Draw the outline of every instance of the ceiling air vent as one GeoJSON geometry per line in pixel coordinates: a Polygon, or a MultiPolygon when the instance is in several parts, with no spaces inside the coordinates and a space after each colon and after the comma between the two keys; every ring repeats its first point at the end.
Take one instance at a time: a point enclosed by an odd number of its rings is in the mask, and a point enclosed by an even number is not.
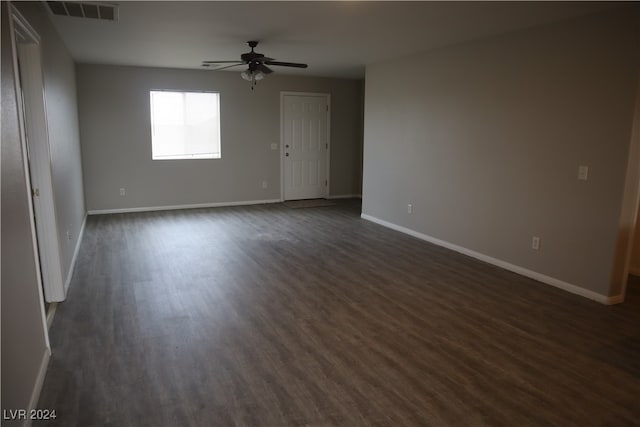
{"type": "Polygon", "coordinates": [[[118,12],[117,5],[103,3],[83,2],[59,1],[48,1],[47,3],[52,13],[56,15],[104,20],[111,21],[116,21],[118,17],[118,12]]]}

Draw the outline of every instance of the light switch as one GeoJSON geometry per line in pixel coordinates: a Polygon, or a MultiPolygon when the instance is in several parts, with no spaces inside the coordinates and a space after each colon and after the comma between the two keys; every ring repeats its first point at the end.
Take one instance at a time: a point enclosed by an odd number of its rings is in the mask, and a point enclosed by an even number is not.
{"type": "Polygon", "coordinates": [[[278,144],[276,143],[272,143],[270,146],[271,150],[277,150],[278,148],[278,144]]]}
{"type": "Polygon", "coordinates": [[[588,170],[589,170],[588,166],[582,165],[580,167],[579,165],[578,175],[578,179],[586,181],[588,178],[588,170]]]}

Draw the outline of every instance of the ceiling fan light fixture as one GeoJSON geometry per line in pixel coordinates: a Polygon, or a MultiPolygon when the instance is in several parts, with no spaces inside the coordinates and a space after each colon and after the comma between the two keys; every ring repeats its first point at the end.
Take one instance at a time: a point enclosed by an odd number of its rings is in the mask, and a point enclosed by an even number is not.
{"type": "Polygon", "coordinates": [[[307,64],[287,62],[277,61],[272,58],[267,57],[263,54],[255,52],[254,49],[258,43],[257,41],[249,41],[248,44],[252,51],[242,54],[239,61],[228,60],[220,61],[203,61],[201,66],[206,67],[216,66],[215,70],[222,70],[233,67],[240,66],[248,66],[248,68],[240,73],[242,79],[251,82],[251,89],[253,90],[257,81],[264,79],[268,75],[274,71],[268,66],[272,65],[276,66],[300,68],[307,68],[307,64]]]}
{"type": "Polygon", "coordinates": [[[262,80],[265,76],[264,72],[249,69],[241,73],[241,77],[245,80],[250,81],[255,81],[262,80]]]}

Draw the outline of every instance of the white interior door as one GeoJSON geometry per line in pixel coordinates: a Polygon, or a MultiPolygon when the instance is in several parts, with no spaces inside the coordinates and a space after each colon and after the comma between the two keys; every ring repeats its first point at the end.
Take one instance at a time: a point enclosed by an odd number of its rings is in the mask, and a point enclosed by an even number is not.
{"type": "Polygon", "coordinates": [[[66,296],[66,290],[64,285],[56,218],[51,170],[51,161],[44,94],[44,87],[39,36],[16,10],[12,8],[12,16],[14,55],[16,67],[16,90],[18,94],[19,109],[18,113],[22,134],[22,141],[25,160],[25,168],[28,172],[27,177],[32,198],[31,210],[34,216],[34,221],[37,250],[45,299],[49,302],[63,301],[66,296]]]}
{"type": "Polygon", "coordinates": [[[328,196],[329,186],[329,105],[330,99],[328,94],[297,94],[283,93],[282,98],[282,150],[283,200],[292,200],[322,198],[328,196]]]}

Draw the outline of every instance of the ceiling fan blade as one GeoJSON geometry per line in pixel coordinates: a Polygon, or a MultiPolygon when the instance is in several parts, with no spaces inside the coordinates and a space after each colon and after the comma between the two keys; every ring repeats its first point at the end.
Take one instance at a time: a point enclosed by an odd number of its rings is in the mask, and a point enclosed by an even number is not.
{"type": "Polygon", "coordinates": [[[266,61],[263,63],[267,65],[282,66],[288,67],[303,68],[307,68],[308,66],[307,64],[297,63],[286,62],[276,61],[266,61]]]}
{"type": "Polygon", "coordinates": [[[239,63],[242,61],[236,60],[230,60],[226,61],[202,61],[203,65],[205,63],[211,64],[215,64],[232,63],[239,63]]]}
{"type": "Polygon", "coordinates": [[[270,68],[263,64],[260,64],[255,68],[265,74],[269,74],[273,72],[270,68]]]}
{"type": "Polygon", "coordinates": [[[203,62],[203,66],[215,71],[217,71],[225,69],[242,65],[246,65],[245,64],[241,62],[237,62],[233,64],[224,66],[216,66],[216,64],[211,64],[214,66],[210,66],[209,64],[203,62]]]}

